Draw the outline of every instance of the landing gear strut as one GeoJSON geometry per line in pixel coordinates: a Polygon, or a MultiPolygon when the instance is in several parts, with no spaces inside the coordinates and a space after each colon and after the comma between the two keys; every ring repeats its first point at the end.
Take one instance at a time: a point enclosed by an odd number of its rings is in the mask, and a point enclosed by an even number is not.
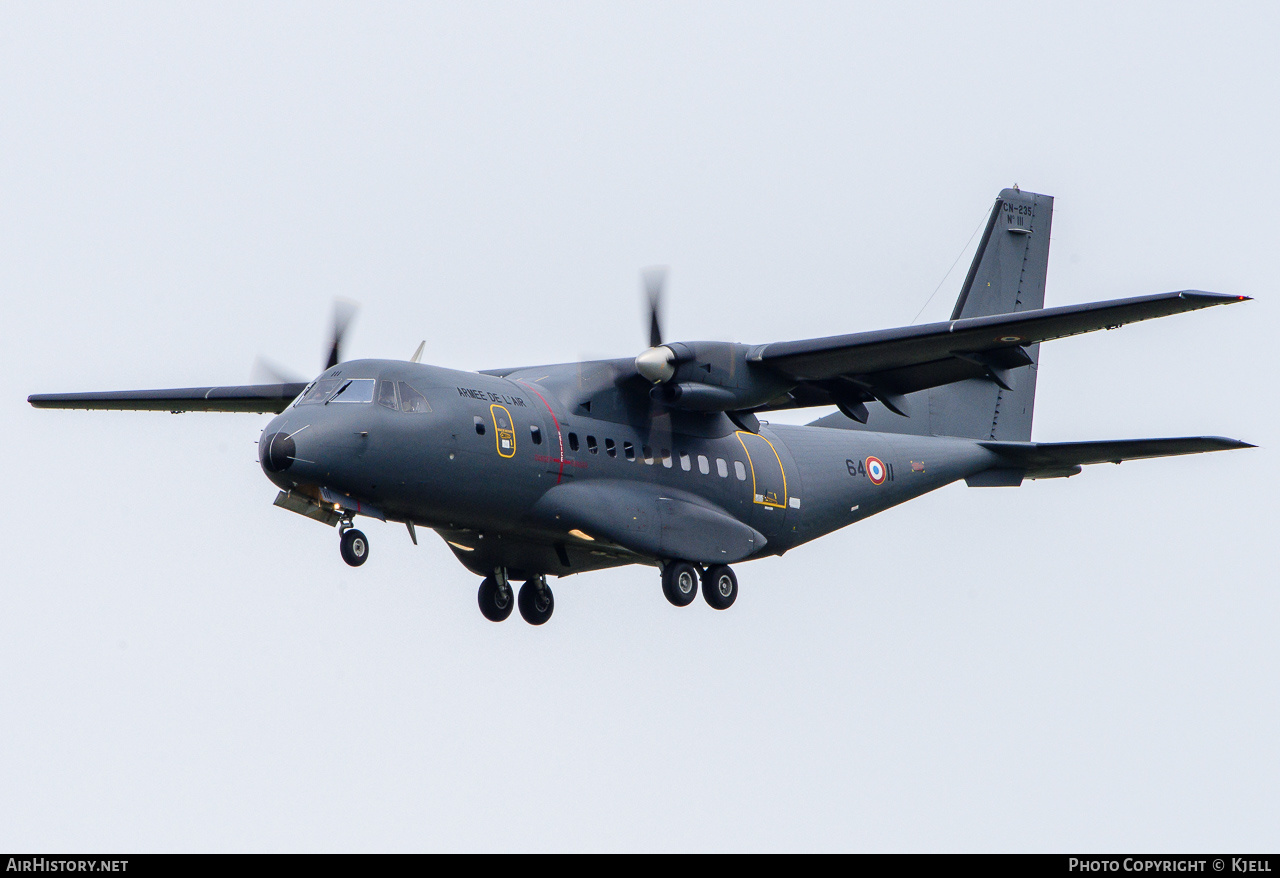
{"type": "Polygon", "coordinates": [[[728,565],[711,565],[702,575],[702,590],[704,598],[709,605],[715,609],[722,610],[728,609],[735,602],[738,592],[738,585],[735,574],[728,565]]]}
{"type": "Polygon", "coordinates": [[[696,597],[698,592],[698,570],[693,564],[683,561],[673,561],[666,564],[662,572],[662,584],[663,592],[670,603],[678,607],[688,606],[696,597]]]}
{"type": "Polygon", "coordinates": [[[480,609],[485,618],[494,622],[501,622],[510,616],[515,602],[515,598],[503,572],[500,579],[494,576],[486,577],[479,586],[478,601],[480,609]]]}
{"type": "Polygon", "coordinates": [[[519,591],[518,603],[521,614],[525,621],[532,625],[541,625],[548,621],[554,611],[554,598],[550,588],[546,584],[544,576],[539,575],[526,582],[519,591]]]}
{"type": "Polygon", "coordinates": [[[369,542],[363,532],[353,527],[349,518],[339,524],[340,538],[340,552],[343,559],[350,566],[357,567],[363,564],[368,559],[369,551],[369,542]]]}

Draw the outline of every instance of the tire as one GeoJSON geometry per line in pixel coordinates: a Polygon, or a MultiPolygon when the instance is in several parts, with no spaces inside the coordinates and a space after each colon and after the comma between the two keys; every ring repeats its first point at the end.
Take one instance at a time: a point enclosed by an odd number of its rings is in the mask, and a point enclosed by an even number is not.
{"type": "Polygon", "coordinates": [[[713,608],[719,610],[728,609],[735,602],[738,592],[738,585],[736,576],[730,567],[726,565],[712,565],[704,574],[702,580],[702,591],[705,601],[713,608]]]}
{"type": "Polygon", "coordinates": [[[340,550],[343,560],[352,567],[359,567],[367,561],[369,554],[369,543],[367,537],[359,530],[352,528],[342,534],[340,542],[340,550]]]}
{"type": "Polygon", "coordinates": [[[500,590],[495,577],[486,577],[481,583],[478,593],[478,603],[481,611],[485,618],[493,622],[502,622],[511,615],[515,602],[510,588],[500,590]]]}
{"type": "Polygon", "coordinates": [[[536,581],[528,581],[520,589],[518,597],[518,604],[522,617],[531,625],[541,625],[548,621],[554,610],[554,598],[550,588],[544,585],[540,590],[536,581]]]}
{"type": "Polygon", "coordinates": [[[675,561],[668,564],[662,574],[662,584],[663,592],[669,602],[677,607],[686,607],[697,598],[699,577],[697,569],[692,563],[681,561],[675,561]]]}

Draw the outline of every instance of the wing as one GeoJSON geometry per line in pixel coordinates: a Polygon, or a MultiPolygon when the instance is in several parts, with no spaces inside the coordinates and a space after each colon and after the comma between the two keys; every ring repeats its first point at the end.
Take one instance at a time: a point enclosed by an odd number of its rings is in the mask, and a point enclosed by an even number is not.
{"type": "Polygon", "coordinates": [[[764,345],[751,359],[798,383],[791,395],[761,406],[758,410],[820,404],[852,397],[878,398],[893,410],[895,400],[908,393],[972,378],[987,378],[1007,388],[1009,371],[1032,362],[1025,349],[1037,343],[1168,315],[1247,300],[1247,297],[1190,290],[1157,295],[956,320],[942,323],[764,345]]]}
{"type": "Polygon", "coordinates": [[[173,389],[51,394],[36,394],[28,397],[28,402],[36,408],[161,411],[176,413],[196,411],[217,412],[280,413],[306,388],[306,383],[284,383],[279,384],[206,387],[173,389]]]}

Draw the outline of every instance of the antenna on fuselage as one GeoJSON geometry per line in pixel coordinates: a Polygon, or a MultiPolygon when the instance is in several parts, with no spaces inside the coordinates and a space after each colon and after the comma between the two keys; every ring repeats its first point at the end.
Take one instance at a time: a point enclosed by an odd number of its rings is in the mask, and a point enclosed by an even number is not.
{"type": "Polygon", "coordinates": [[[410,358],[410,362],[415,363],[419,363],[425,347],[425,339],[420,343],[412,357],[410,358]]]}

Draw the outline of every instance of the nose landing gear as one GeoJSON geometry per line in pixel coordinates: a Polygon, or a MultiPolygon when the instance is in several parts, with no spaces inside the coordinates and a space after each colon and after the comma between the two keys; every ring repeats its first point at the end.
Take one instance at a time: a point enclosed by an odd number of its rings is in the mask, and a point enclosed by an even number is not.
{"type": "Polygon", "coordinates": [[[355,529],[349,519],[346,519],[339,524],[340,538],[340,552],[343,559],[348,565],[355,567],[361,566],[368,559],[369,551],[369,543],[362,531],[355,529]]]}

